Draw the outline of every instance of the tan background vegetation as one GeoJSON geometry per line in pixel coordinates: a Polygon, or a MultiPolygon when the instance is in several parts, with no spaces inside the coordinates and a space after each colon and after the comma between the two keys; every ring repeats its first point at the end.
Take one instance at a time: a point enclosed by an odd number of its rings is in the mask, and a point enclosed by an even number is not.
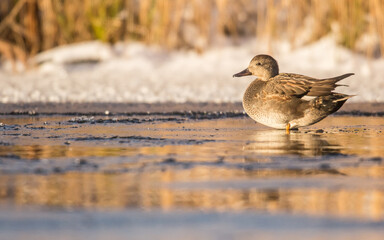
{"type": "Polygon", "coordinates": [[[202,51],[224,39],[235,43],[245,37],[265,37],[269,43],[271,39],[287,39],[294,46],[309,43],[331,33],[336,34],[340,44],[348,48],[361,52],[370,56],[381,56],[384,50],[384,0],[248,0],[82,0],[1,0],[0,5],[0,55],[8,59],[18,59],[23,61],[41,51],[66,44],[97,39],[106,42],[113,43],[119,41],[135,40],[149,44],[156,44],[170,49],[189,48],[202,51]]]}

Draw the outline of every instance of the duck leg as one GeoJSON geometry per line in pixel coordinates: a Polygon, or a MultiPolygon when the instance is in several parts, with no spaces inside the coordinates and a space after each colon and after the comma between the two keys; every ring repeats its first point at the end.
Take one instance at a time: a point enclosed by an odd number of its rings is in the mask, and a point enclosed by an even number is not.
{"type": "Polygon", "coordinates": [[[286,129],[286,134],[290,134],[290,127],[291,127],[289,122],[288,124],[287,122],[286,129]]]}

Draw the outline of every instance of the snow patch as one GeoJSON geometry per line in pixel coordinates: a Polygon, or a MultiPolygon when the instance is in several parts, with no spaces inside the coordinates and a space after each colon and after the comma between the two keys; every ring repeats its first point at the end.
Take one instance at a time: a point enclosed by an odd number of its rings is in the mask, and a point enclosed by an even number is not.
{"type": "MultiPolygon", "coordinates": [[[[191,51],[167,51],[156,47],[152,47],[137,43],[118,43],[112,46],[99,42],[90,42],[59,47],[40,54],[30,61],[36,64],[35,68],[16,75],[0,68],[0,77],[2,85],[0,89],[0,102],[32,102],[36,101],[63,102],[164,102],[168,101],[179,102],[191,101],[196,102],[210,101],[217,102],[230,102],[241,101],[243,93],[253,77],[232,78],[232,75],[246,68],[254,55],[265,53],[268,48],[265,41],[250,39],[237,46],[230,45],[210,49],[202,54],[191,51]]],[[[278,60],[281,72],[293,72],[319,78],[325,78],[352,72],[356,74],[341,82],[350,86],[337,88],[339,92],[357,95],[349,101],[384,101],[384,96],[381,92],[384,87],[384,59],[369,59],[337,45],[333,37],[329,36],[309,45],[292,50],[287,42],[276,42],[272,44],[273,56],[278,60]]]]}

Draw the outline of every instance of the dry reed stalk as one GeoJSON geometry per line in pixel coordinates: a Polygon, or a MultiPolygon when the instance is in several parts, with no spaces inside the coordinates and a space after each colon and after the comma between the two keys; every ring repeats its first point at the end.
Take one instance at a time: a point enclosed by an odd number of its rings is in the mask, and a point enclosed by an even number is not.
{"type": "Polygon", "coordinates": [[[151,38],[149,42],[153,42],[162,45],[166,46],[167,41],[166,37],[168,20],[169,12],[165,2],[164,0],[158,0],[153,2],[150,11],[152,15],[150,31],[150,34],[151,38]]]}
{"type": "Polygon", "coordinates": [[[146,38],[144,38],[144,41],[148,43],[151,39],[152,38],[150,29],[152,23],[151,23],[153,16],[153,12],[151,6],[151,0],[143,0],[139,2],[138,21],[138,25],[142,28],[140,32],[142,32],[146,38]]]}
{"type": "Polygon", "coordinates": [[[16,72],[16,61],[20,61],[21,62],[25,65],[27,61],[27,56],[24,50],[18,46],[14,44],[4,41],[0,39],[0,52],[7,60],[11,61],[13,71],[16,72]]]}
{"type": "Polygon", "coordinates": [[[27,36],[29,46],[29,54],[31,55],[35,55],[40,49],[39,25],[38,20],[39,22],[39,18],[37,15],[38,8],[37,4],[37,0],[28,0],[26,3],[26,9],[25,16],[23,20],[23,24],[26,37],[27,36]]]}
{"type": "Polygon", "coordinates": [[[307,43],[309,36],[302,36],[302,32],[306,31],[305,13],[309,11],[309,5],[308,1],[304,0],[287,0],[283,2],[283,6],[286,10],[285,15],[286,13],[286,25],[283,27],[287,30],[281,29],[282,33],[286,31],[287,35],[286,37],[293,47],[294,46],[299,45],[307,43]],[[294,3],[296,7],[291,7],[294,3]]]}
{"type": "MultiPolygon", "coordinates": [[[[331,5],[329,4],[324,3],[324,1],[320,0],[315,0],[310,3],[310,9],[309,16],[313,16],[314,21],[313,21],[311,42],[312,41],[313,41],[320,38],[330,31],[330,24],[332,24],[332,18],[330,13],[331,5]]],[[[338,2],[341,3],[342,0],[338,2]]]]}
{"type": "Polygon", "coordinates": [[[41,45],[43,51],[44,50],[54,47],[57,41],[57,37],[58,31],[57,27],[56,16],[53,10],[53,5],[51,0],[41,0],[39,1],[38,2],[39,6],[38,7],[41,13],[41,19],[44,21],[41,21],[41,25],[42,47],[41,45]]]}
{"type": "Polygon", "coordinates": [[[384,54],[384,0],[372,0],[370,3],[370,10],[372,21],[373,29],[374,27],[376,33],[379,37],[380,41],[380,52],[382,57],[384,54]]]}
{"type": "Polygon", "coordinates": [[[176,1],[172,1],[169,7],[170,7],[170,18],[169,20],[167,33],[168,39],[168,44],[167,44],[169,48],[174,48],[178,47],[179,43],[179,31],[177,31],[181,28],[183,13],[184,12],[179,10],[184,6],[184,1],[182,0],[174,0],[176,1]]]}
{"type": "Polygon", "coordinates": [[[241,9],[244,1],[239,1],[232,3],[228,0],[217,0],[212,8],[212,13],[216,8],[217,14],[217,27],[213,27],[210,32],[210,38],[214,38],[214,35],[217,34],[224,36],[229,35],[233,37],[236,42],[239,36],[239,27],[237,23],[239,19],[239,15],[241,15],[241,9]]]}
{"type": "MultiPolygon", "coordinates": [[[[30,32],[21,24],[17,23],[17,17],[23,10],[26,4],[32,4],[35,2],[25,0],[21,0],[16,3],[14,7],[4,19],[0,23],[0,52],[2,56],[11,61],[13,70],[16,71],[16,61],[19,60],[25,64],[27,56],[27,47],[32,46],[28,44],[28,38],[32,39],[32,44],[34,35],[30,32]]],[[[32,13],[30,10],[27,15],[32,13]]]]}
{"type": "Polygon", "coordinates": [[[9,13],[0,23],[0,33],[7,27],[10,25],[14,23],[16,15],[20,12],[27,0],[19,0],[12,9],[9,13]]]}

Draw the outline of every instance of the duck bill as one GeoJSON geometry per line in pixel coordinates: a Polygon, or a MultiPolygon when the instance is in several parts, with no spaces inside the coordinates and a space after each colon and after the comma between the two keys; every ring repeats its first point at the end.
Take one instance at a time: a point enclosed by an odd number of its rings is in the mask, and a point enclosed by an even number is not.
{"type": "Polygon", "coordinates": [[[252,75],[252,74],[248,69],[248,68],[238,73],[233,75],[233,77],[240,77],[252,75]]]}

